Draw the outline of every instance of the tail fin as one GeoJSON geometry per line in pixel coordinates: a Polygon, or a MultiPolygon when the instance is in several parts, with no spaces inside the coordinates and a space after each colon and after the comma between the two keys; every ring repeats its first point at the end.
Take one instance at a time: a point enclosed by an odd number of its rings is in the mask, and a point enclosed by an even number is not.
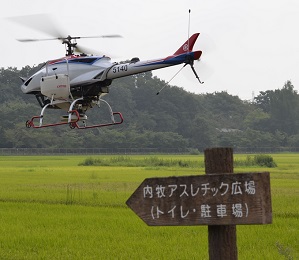
{"type": "Polygon", "coordinates": [[[177,55],[186,53],[191,52],[196,41],[199,35],[199,33],[195,33],[173,54],[176,55],[177,55]]]}

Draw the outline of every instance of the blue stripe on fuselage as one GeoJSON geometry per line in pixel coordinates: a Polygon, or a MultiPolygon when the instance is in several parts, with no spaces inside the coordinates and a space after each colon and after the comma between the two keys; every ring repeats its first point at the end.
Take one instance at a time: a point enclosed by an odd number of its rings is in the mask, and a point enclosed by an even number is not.
{"type": "Polygon", "coordinates": [[[175,65],[183,63],[188,59],[188,57],[189,55],[192,60],[194,58],[194,54],[195,53],[191,52],[187,54],[183,54],[179,55],[169,58],[169,57],[163,60],[155,61],[140,65],[135,66],[137,67],[141,67],[153,65],[166,64],[175,65]]]}

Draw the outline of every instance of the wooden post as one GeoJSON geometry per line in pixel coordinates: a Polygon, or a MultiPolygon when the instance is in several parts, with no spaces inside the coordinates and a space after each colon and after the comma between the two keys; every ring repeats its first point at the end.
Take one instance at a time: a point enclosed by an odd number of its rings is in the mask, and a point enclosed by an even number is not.
{"type": "MultiPolygon", "coordinates": [[[[226,259],[234,260],[238,259],[237,245],[236,236],[236,225],[209,225],[208,228],[209,257],[210,260],[228,260],[226,259]]],[[[233,148],[209,148],[204,151],[205,159],[205,170],[206,174],[218,174],[233,173],[233,148]]]]}

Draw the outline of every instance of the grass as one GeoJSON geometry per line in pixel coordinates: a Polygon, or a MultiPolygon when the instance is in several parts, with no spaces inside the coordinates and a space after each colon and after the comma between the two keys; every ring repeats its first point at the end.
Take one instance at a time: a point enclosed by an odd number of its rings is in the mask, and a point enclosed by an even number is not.
{"type": "MultiPolygon", "coordinates": [[[[82,166],[112,166],[135,167],[165,167],[198,168],[204,168],[204,160],[196,160],[165,158],[160,158],[156,156],[150,156],[141,158],[136,156],[132,157],[128,156],[114,156],[112,157],[105,158],[99,157],[97,158],[93,157],[89,157],[84,160],[77,165],[82,166]]],[[[245,159],[234,159],[234,166],[259,166],[273,168],[277,166],[273,159],[270,155],[259,154],[253,156],[248,154],[245,159]]]]}
{"type": "Polygon", "coordinates": [[[115,156],[107,158],[100,158],[88,157],[82,162],[77,165],[82,166],[111,166],[134,167],[177,167],[200,168],[204,167],[204,163],[202,161],[188,160],[176,159],[168,158],[164,159],[156,156],[149,156],[142,158],[138,157],[122,156],[115,156]]]}
{"type": "MultiPolygon", "coordinates": [[[[105,155],[89,157],[95,160],[114,161],[114,166],[101,166],[83,167],[78,165],[86,160],[86,156],[4,156],[0,158],[0,259],[172,259],[208,259],[208,235],[206,226],[175,227],[147,227],[124,203],[145,178],[167,176],[204,174],[203,155],[170,155],[117,157],[105,155]],[[159,162],[161,165],[149,164],[124,166],[121,161],[142,162],[146,157],[148,161],[159,162]],[[177,162],[188,163],[188,167],[180,167],[177,162]],[[176,162],[171,165],[166,165],[170,162],[176,162]],[[199,164],[195,167],[189,165],[199,164]]],[[[240,164],[236,165],[235,172],[270,171],[273,214],[273,225],[241,225],[237,227],[237,235],[239,259],[299,259],[299,154],[272,154],[277,167],[269,168],[253,165],[244,167],[240,164]]],[[[235,160],[245,161],[248,155],[235,155],[235,160]]]]}

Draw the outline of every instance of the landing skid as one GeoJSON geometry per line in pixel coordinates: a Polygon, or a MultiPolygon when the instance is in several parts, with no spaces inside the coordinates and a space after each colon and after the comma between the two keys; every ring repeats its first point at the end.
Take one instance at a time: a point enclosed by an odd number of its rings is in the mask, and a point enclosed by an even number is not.
{"type": "Polygon", "coordinates": [[[83,121],[83,126],[79,126],[78,121],[70,123],[70,126],[73,130],[74,128],[81,129],[85,129],[96,128],[110,126],[121,124],[123,123],[123,117],[121,113],[119,112],[112,112],[111,119],[111,123],[106,123],[94,125],[87,126],[83,121]],[[115,121],[115,115],[118,115],[119,119],[118,121],[115,121]]]}
{"type": "Polygon", "coordinates": [[[26,121],[26,127],[29,128],[42,128],[56,126],[69,124],[70,125],[76,124],[80,119],[80,116],[77,110],[75,110],[67,112],[72,115],[75,114],[76,118],[77,119],[72,118],[74,119],[70,122],[63,122],[48,124],[43,124],[43,114],[42,114],[39,116],[34,116],[29,120],[26,121]],[[39,125],[35,125],[34,122],[34,121],[38,120],[39,118],[39,125]]]}
{"type": "Polygon", "coordinates": [[[99,103],[100,101],[104,103],[108,106],[110,114],[111,122],[92,125],[86,125],[86,121],[87,117],[86,118],[85,113],[82,117],[78,110],[74,109],[75,106],[78,101],[82,101],[83,99],[84,98],[79,98],[75,100],[74,100],[69,107],[68,114],[68,115],[63,117],[63,121],[61,122],[56,123],[46,124],[43,123],[44,113],[46,109],[49,105],[52,105],[61,103],[65,103],[65,101],[55,101],[48,104],[43,107],[39,116],[33,116],[30,120],[26,121],[26,127],[29,128],[41,128],[57,126],[64,125],[68,124],[71,129],[86,129],[97,128],[116,125],[124,123],[123,122],[123,117],[121,113],[119,112],[113,112],[111,106],[104,100],[100,99],[98,103],[97,104],[99,108],[99,103]],[[39,120],[39,124],[38,125],[33,122],[39,120]],[[114,120],[116,115],[118,116],[118,120],[114,120]],[[82,124],[79,125],[79,121],[82,121],[82,124]]]}

